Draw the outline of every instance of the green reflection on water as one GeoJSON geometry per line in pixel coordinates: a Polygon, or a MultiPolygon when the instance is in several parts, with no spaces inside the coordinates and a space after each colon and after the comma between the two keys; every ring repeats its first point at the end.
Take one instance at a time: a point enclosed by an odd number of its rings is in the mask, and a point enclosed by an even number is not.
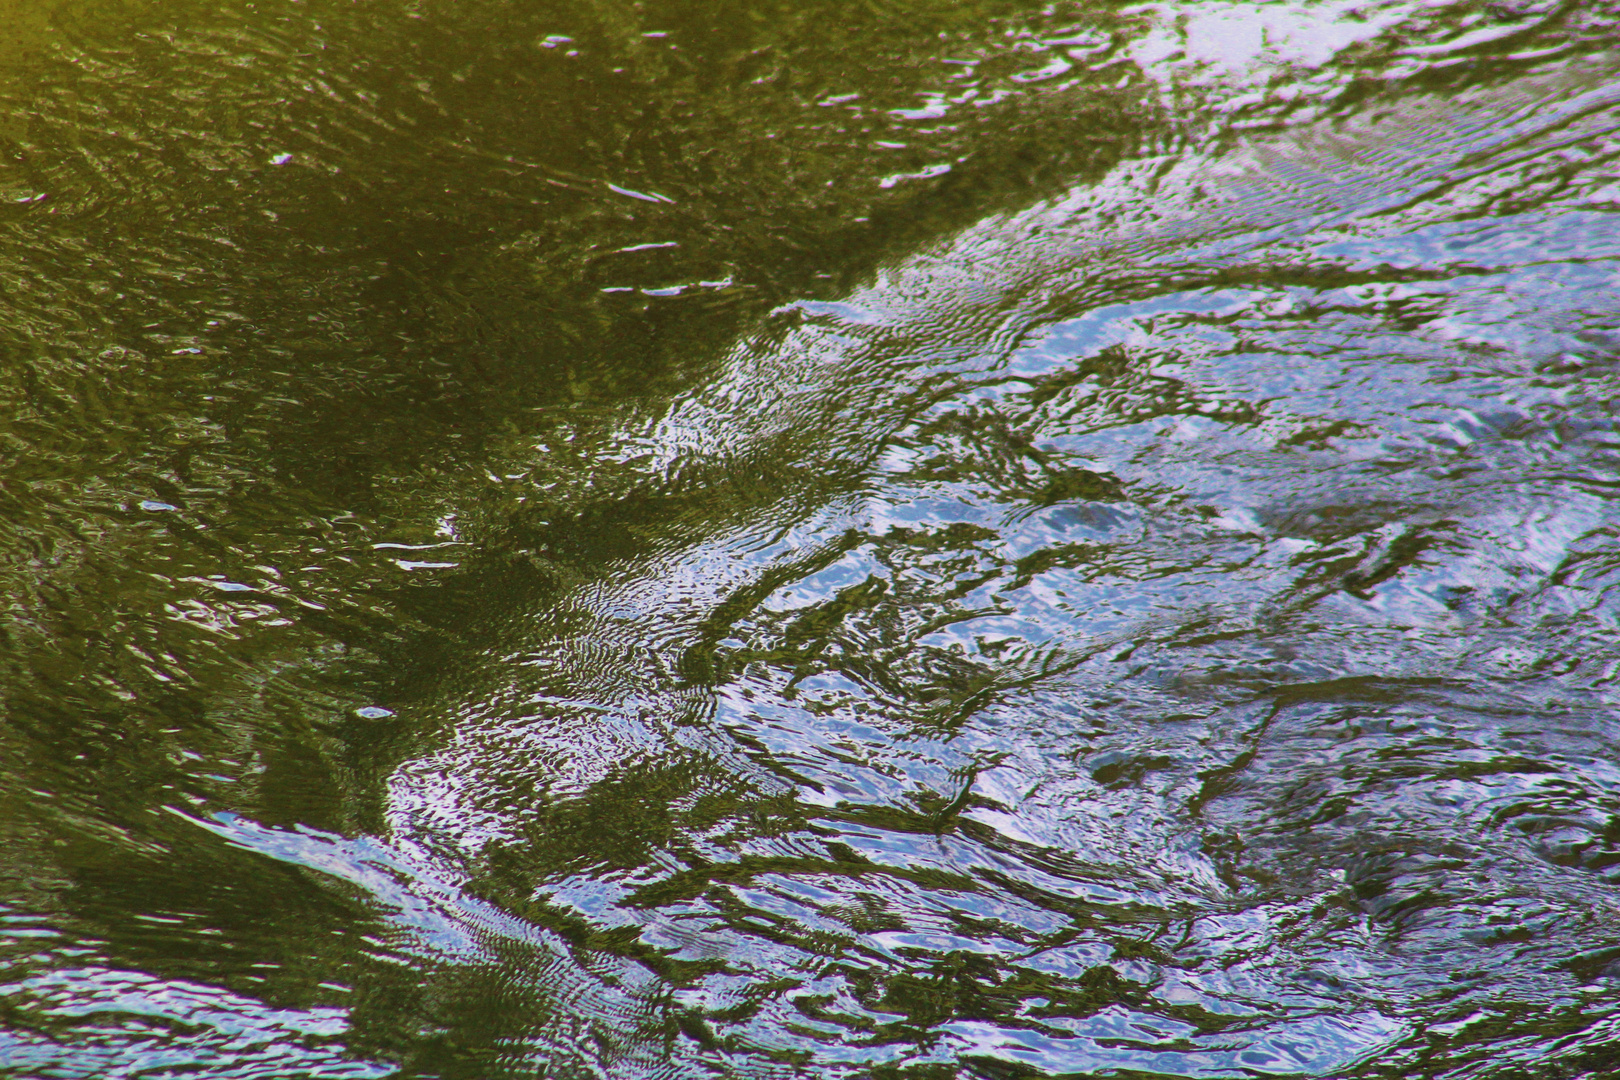
{"type": "MultiPolygon", "coordinates": [[[[381,782],[433,729],[354,720],[355,708],[446,693],[439,673],[501,643],[500,624],[682,529],[679,504],[579,499],[537,563],[485,467],[538,440],[565,459],[630,408],[669,399],[705,377],[741,332],[786,298],[841,295],[887,260],[995,211],[1020,207],[1164,136],[1136,78],[1117,66],[1050,85],[1016,81],[1038,63],[1018,46],[1069,21],[1032,4],[421,3],[5,4],[0,52],[0,276],[7,284],[0,328],[6,617],[0,676],[6,711],[5,895],[92,940],[113,965],[189,977],[286,1005],[351,1002],[323,985],[367,969],[364,912],[308,880],[206,844],[162,809],[194,802],[347,833],[380,828],[381,782]],[[470,558],[448,518],[479,509],[479,551],[470,558]]],[[[676,817],[663,810],[695,782],[661,768],[611,784],[538,826],[557,866],[579,857],[632,867],[674,834],[732,814],[741,791],[676,817]]],[[[458,1031],[441,1061],[412,1017],[488,1015],[500,1030],[514,1020],[480,976],[468,1002],[423,1003],[408,977],[373,983],[356,1045],[418,1056],[421,1068],[478,1068],[484,1036],[458,1031]]],[[[721,520],[776,498],[769,479],[742,477],[692,504],[700,519],[721,520]]],[[[1103,43],[1122,17],[1100,10],[1078,18],[1103,43]]],[[[612,490],[612,466],[592,466],[591,484],[612,490]]],[[[799,816],[779,799],[750,814],[799,816]]]]}

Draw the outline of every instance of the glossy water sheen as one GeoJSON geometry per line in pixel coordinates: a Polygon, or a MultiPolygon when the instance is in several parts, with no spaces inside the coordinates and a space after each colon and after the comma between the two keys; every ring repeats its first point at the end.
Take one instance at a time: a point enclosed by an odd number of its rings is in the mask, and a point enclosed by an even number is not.
{"type": "Polygon", "coordinates": [[[1570,1080],[1620,1074],[1620,7],[1590,0],[1105,3],[939,0],[0,0],[0,1075],[23,1078],[1339,1077],[1570,1080]]]}

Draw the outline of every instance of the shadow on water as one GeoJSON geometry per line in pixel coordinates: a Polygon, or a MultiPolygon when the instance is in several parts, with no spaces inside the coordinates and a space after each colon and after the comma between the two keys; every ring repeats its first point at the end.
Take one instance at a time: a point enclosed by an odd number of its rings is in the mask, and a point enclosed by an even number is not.
{"type": "Polygon", "coordinates": [[[1611,1066],[1620,935],[1614,732],[1615,91],[1611,10],[1592,6],[1140,9],[1003,5],[248,5],[59,4],[4,91],[5,505],[5,964],[0,1065],[18,1075],[650,1075],[1587,1076],[1611,1066]]]}

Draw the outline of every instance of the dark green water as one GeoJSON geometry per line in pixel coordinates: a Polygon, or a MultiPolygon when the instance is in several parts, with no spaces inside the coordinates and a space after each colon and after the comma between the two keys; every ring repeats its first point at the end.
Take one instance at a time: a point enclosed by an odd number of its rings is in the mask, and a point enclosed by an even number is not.
{"type": "Polygon", "coordinates": [[[1620,1074],[1620,6],[1591,2],[1095,3],[773,0],[0,0],[0,1075],[11,1078],[1295,1077],[1571,1080],[1620,1074]]]}

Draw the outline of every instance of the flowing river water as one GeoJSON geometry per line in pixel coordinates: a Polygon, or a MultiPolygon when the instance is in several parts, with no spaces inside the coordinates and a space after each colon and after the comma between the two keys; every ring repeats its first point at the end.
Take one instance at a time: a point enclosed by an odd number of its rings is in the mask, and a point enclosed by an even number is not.
{"type": "Polygon", "coordinates": [[[1620,1074],[1620,6],[1586,0],[1109,3],[1081,0],[0,0],[0,1076],[22,1078],[1334,1077],[1571,1080],[1620,1074]]]}

